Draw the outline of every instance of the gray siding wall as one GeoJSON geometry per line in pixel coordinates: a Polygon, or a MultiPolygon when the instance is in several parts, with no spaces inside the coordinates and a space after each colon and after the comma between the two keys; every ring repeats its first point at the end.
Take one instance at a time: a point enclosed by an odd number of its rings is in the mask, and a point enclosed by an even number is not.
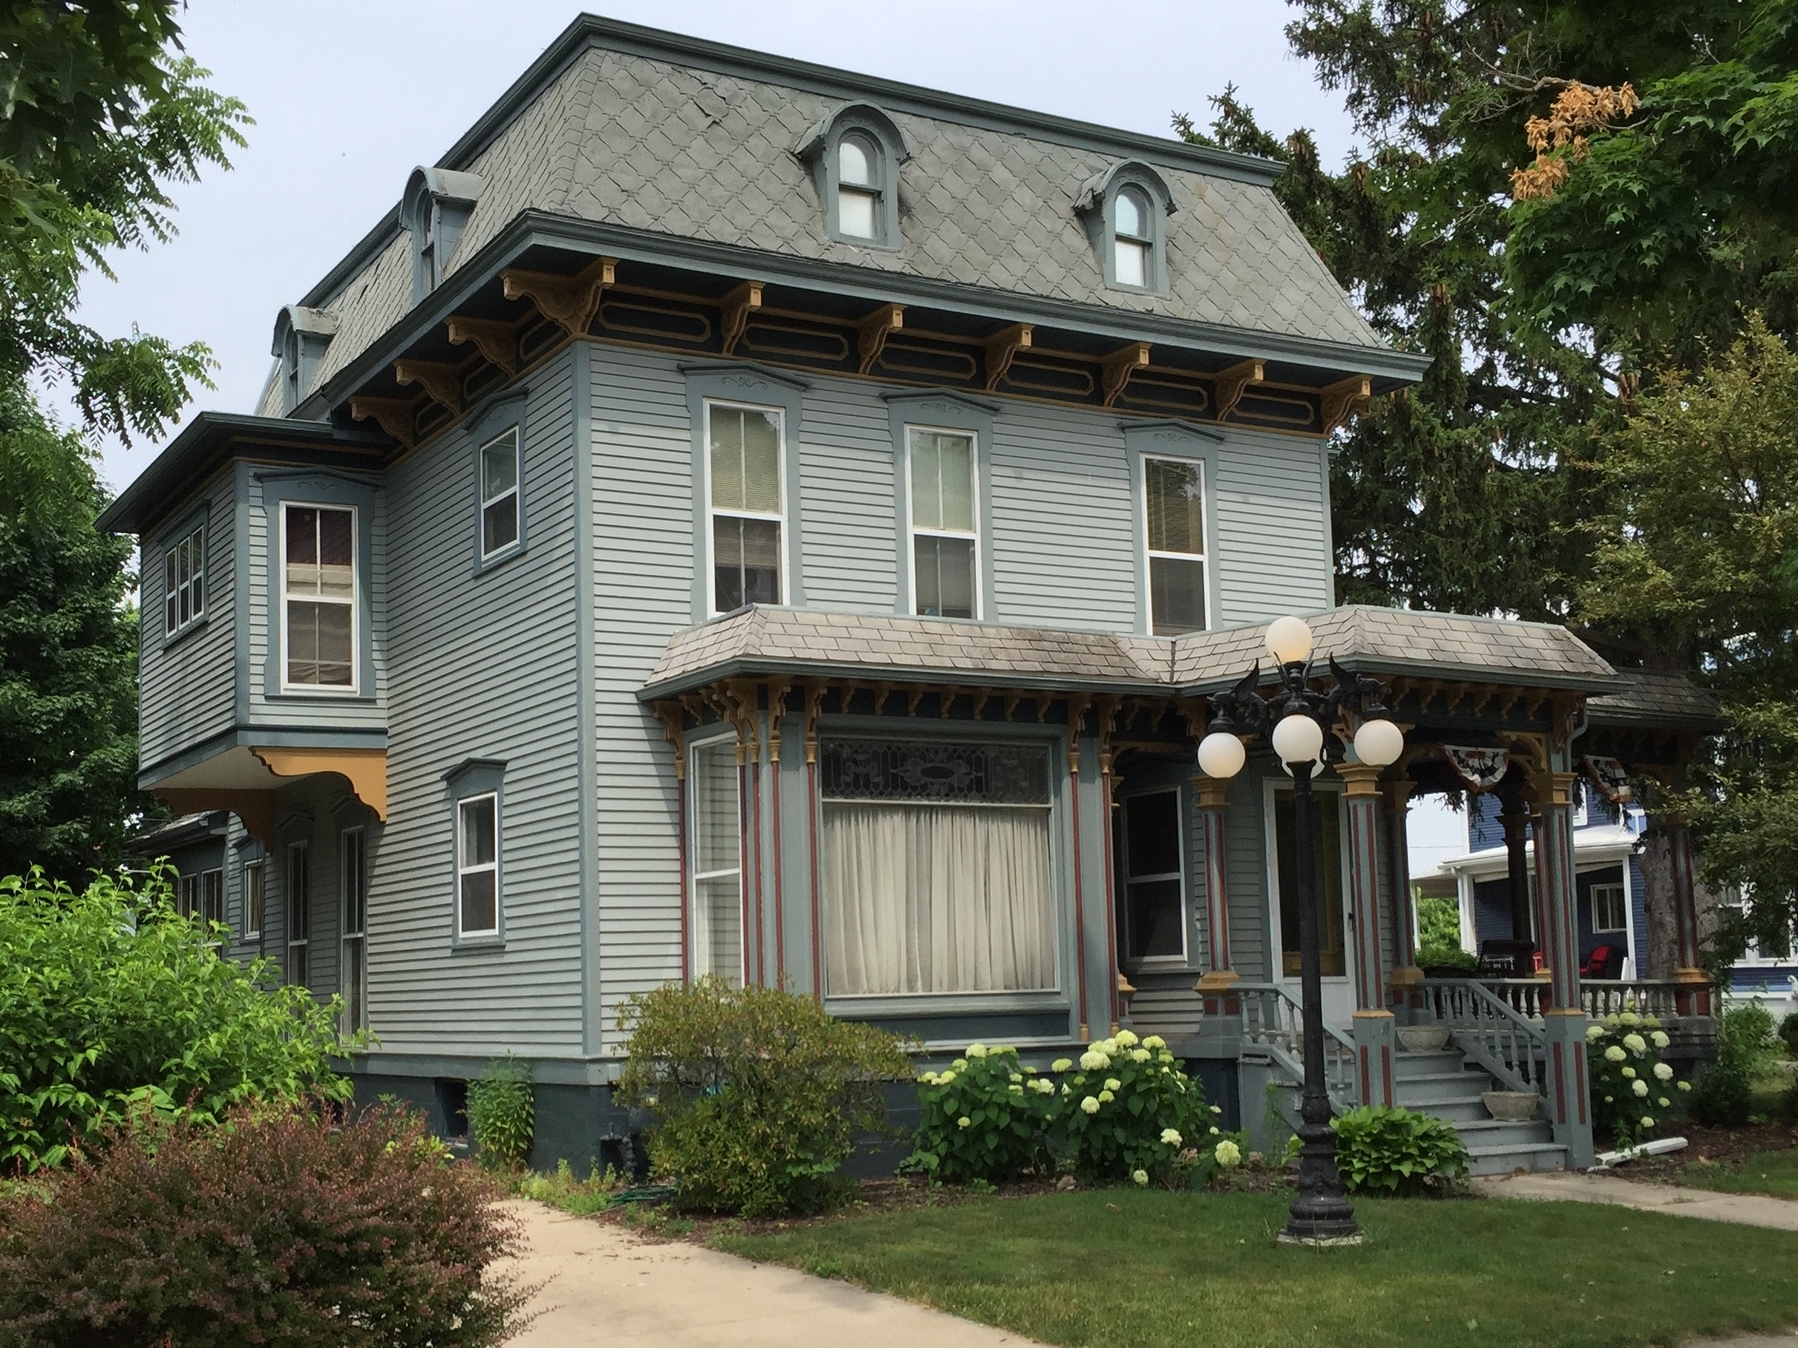
{"type": "Polygon", "coordinates": [[[139,763],[152,767],[164,758],[230,728],[234,719],[234,634],[236,605],[242,603],[234,536],[233,481],[228,475],[208,485],[194,506],[171,518],[161,530],[143,541],[143,609],[140,627],[140,702],[139,763]],[[206,586],[204,622],[169,642],[165,641],[162,599],[163,557],[165,550],[203,518],[205,522],[206,586]]]}
{"type": "MultiPolygon", "coordinates": [[[[523,508],[527,550],[507,562],[476,572],[477,509],[474,445],[461,428],[403,459],[388,474],[388,592],[391,611],[388,777],[389,812],[369,893],[370,1022],[385,1051],[569,1057],[581,1053],[581,911],[576,836],[577,751],[571,361],[585,358],[586,345],[530,376],[523,423],[523,508]],[[459,947],[453,942],[454,840],[452,805],[443,775],[470,758],[504,760],[501,848],[504,946],[459,947]]],[[[638,557],[632,567],[654,570],[653,560],[638,557]]]]}

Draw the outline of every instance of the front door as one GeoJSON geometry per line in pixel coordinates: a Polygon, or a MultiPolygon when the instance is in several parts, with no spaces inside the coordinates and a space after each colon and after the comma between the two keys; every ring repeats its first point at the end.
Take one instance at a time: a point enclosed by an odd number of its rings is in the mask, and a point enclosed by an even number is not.
{"type": "MultiPolygon", "coordinates": [[[[1355,1004],[1351,982],[1347,975],[1349,936],[1345,913],[1346,858],[1343,847],[1344,828],[1341,792],[1313,785],[1315,851],[1313,876],[1319,911],[1324,1018],[1327,1023],[1346,1030],[1350,1025],[1355,1004]]],[[[1302,1001],[1297,870],[1294,843],[1295,795],[1289,786],[1275,786],[1271,791],[1270,886],[1274,899],[1270,916],[1275,949],[1271,952],[1280,983],[1294,999],[1302,1001]]]]}

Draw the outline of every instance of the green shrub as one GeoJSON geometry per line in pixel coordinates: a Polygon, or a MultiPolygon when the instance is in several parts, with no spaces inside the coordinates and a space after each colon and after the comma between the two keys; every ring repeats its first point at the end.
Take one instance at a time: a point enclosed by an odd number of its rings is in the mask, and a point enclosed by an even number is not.
{"type": "Polygon", "coordinates": [[[1478,971],[1479,963],[1477,957],[1464,949],[1458,943],[1424,944],[1417,952],[1418,967],[1426,969],[1435,968],[1448,968],[1470,972],[1478,971]]]}
{"type": "Polygon", "coordinates": [[[518,1191],[521,1196],[545,1203],[575,1215],[583,1216],[610,1209],[619,1186],[618,1176],[610,1166],[601,1171],[596,1160],[591,1162],[587,1180],[576,1179],[567,1159],[559,1160],[555,1172],[545,1175],[526,1173],[519,1182],[518,1191]]]}
{"type": "Polygon", "coordinates": [[[1461,947],[1460,917],[1458,900],[1450,897],[1420,897],[1415,900],[1418,923],[1420,964],[1422,951],[1443,949],[1459,951],[1461,947]]]}
{"type": "Polygon", "coordinates": [[[81,892],[33,875],[0,879],[0,1170],[59,1165],[71,1140],[93,1138],[136,1106],[214,1120],[239,1100],[294,1098],[317,1090],[348,1100],[350,1083],[329,1070],[328,1057],[342,1049],[336,1030],[336,1004],[319,1005],[305,988],[283,985],[273,962],[259,961],[248,969],[221,957],[214,945],[223,935],[177,913],[167,877],[158,871],[138,887],[121,877],[98,876],[81,892]]]}
{"type": "Polygon", "coordinates": [[[1717,1060],[1697,1078],[1689,1100],[1689,1113],[1696,1122],[1711,1127],[1733,1127],[1749,1123],[1753,1110],[1753,1084],[1770,1066],[1773,1021],[1771,1015],[1758,1000],[1724,1009],[1718,1021],[1717,1060]]]}
{"type": "Polygon", "coordinates": [[[509,1057],[504,1061],[490,1063],[482,1076],[468,1085],[467,1116],[479,1158],[487,1165],[515,1169],[528,1164],[534,1136],[534,1097],[531,1066],[509,1057]]]}
{"type": "Polygon", "coordinates": [[[728,1211],[755,1218],[820,1208],[837,1188],[833,1178],[862,1135],[885,1132],[884,1084],[911,1077],[911,1062],[896,1036],[872,1026],[833,1018],[812,998],[765,987],[732,988],[710,976],[686,986],[672,983],[627,1001],[621,1020],[632,1031],[616,1097],[624,1104],[646,1108],[657,1122],[648,1145],[653,1169],[676,1184],[678,1204],[686,1209],[728,1211]]]}
{"type": "Polygon", "coordinates": [[[160,1119],[144,1110],[103,1127],[35,1188],[0,1193],[0,1343],[41,1348],[172,1345],[207,1348],[276,1341],[308,1348],[480,1347],[500,1342],[516,1327],[528,1290],[493,1273],[497,1261],[520,1254],[516,1224],[495,1203],[493,1185],[474,1167],[454,1163],[417,1117],[381,1106],[350,1119],[303,1103],[233,1108],[216,1126],[160,1119]]]}
{"type": "Polygon", "coordinates": [[[1798,1060],[1798,1011],[1786,1014],[1778,1026],[1778,1035],[1783,1044],[1788,1059],[1798,1060]]]}
{"type": "Polygon", "coordinates": [[[1682,1095],[1692,1089],[1691,1083],[1677,1080],[1672,1068],[1660,1057],[1671,1041],[1655,1017],[1624,1011],[1587,1027],[1587,1056],[1594,1131],[1596,1138],[1613,1140],[1619,1149],[1628,1148],[1654,1136],[1680,1109],[1682,1095]]]}
{"type": "Polygon", "coordinates": [[[1206,1105],[1201,1085],[1186,1075],[1158,1035],[1141,1040],[1128,1030],[1090,1045],[1075,1064],[1062,1059],[1052,1066],[1064,1073],[1054,1126],[1076,1175],[1091,1182],[1176,1183],[1191,1162],[1181,1156],[1211,1139],[1215,1112],[1206,1105]]]}
{"type": "Polygon", "coordinates": [[[919,1078],[921,1115],[913,1153],[905,1166],[944,1181],[997,1183],[1014,1179],[1029,1169],[1047,1172],[1046,1137],[1058,1094],[1054,1079],[1020,1063],[1016,1050],[1008,1047],[987,1048],[977,1042],[941,1073],[927,1072],[919,1078]]]}
{"type": "Polygon", "coordinates": [[[1451,1123],[1395,1106],[1364,1106],[1343,1113],[1331,1121],[1336,1133],[1336,1161],[1348,1193],[1368,1192],[1392,1195],[1412,1195],[1452,1186],[1465,1178],[1467,1158],[1465,1147],[1451,1123]]]}

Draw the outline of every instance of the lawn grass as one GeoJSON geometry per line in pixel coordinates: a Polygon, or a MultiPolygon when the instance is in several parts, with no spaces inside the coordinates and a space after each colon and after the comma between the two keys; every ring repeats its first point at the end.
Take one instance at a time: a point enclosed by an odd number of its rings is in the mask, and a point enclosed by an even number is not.
{"type": "Polygon", "coordinates": [[[1763,1194],[1789,1199],[1798,1199],[1798,1147],[1756,1152],[1739,1161],[1709,1164],[1687,1163],[1677,1177],[1679,1184],[1725,1192],[1763,1194]]]}
{"type": "Polygon", "coordinates": [[[1058,1345],[1209,1346],[1220,1348],[1436,1348],[1457,1344],[1631,1348],[1798,1324],[1798,1239],[1790,1233],[1567,1202],[1367,1200],[1356,1205],[1368,1237],[1360,1248],[1322,1251],[1276,1244],[1291,1194],[1096,1191],[983,1201],[882,1213],[765,1234],[717,1234],[712,1243],[728,1252],[843,1279],[1058,1345]]]}

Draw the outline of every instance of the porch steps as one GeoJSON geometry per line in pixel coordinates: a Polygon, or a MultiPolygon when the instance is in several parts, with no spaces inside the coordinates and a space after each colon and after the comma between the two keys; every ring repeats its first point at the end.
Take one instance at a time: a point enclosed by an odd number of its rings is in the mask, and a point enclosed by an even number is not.
{"type": "Polygon", "coordinates": [[[1480,1096],[1495,1085],[1488,1073],[1466,1062],[1460,1050],[1450,1049],[1434,1052],[1399,1051],[1394,1058],[1394,1092],[1397,1104],[1453,1123],[1467,1149],[1471,1175],[1509,1174],[1520,1168],[1529,1171],[1566,1169],[1568,1164],[1567,1148],[1553,1141],[1550,1125],[1542,1118],[1526,1122],[1506,1122],[1493,1119],[1480,1096]]]}

